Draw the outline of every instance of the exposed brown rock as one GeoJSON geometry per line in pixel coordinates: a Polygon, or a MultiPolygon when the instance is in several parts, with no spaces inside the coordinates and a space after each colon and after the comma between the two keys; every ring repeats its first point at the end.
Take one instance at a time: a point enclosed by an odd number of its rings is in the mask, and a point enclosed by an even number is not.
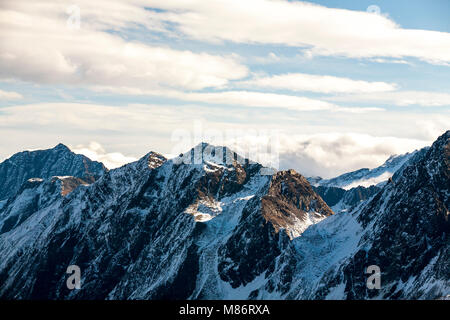
{"type": "Polygon", "coordinates": [[[147,164],[149,168],[154,169],[162,165],[167,159],[162,155],[158,153],[151,151],[147,156],[147,164]]]}
{"type": "Polygon", "coordinates": [[[285,229],[288,235],[291,236],[289,230],[293,228],[296,223],[300,220],[304,221],[308,220],[308,213],[312,214],[315,218],[321,219],[334,214],[332,210],[327,205],[318,194],[316,194],[307,180],[301,175],[293,170],[281,171],[274,175],[267,195],[262,198],[262,214],[266,221],[270,221],[277,232],[281,229],[285,229]]]}
{"type": "Polygon", "coordinates": [[[88,185],[89,183],[79,178],[69,176],[71,177],[55,177],[52,181],[54,183],[57,179],[61,181],[61,195],[64,196],[68,195],[70,193],[75,190],[78,186],[83,185],[88,185]]]}

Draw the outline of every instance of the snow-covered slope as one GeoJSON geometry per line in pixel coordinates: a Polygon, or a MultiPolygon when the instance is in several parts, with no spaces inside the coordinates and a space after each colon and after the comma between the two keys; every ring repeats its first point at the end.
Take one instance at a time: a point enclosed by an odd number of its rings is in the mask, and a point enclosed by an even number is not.
{"type": "Polygon", "coordinates": [[[386,181],[412,157],[419,151],[413,151],[415,152],[389,157],[383,165],[373,169],[363,168],[352,172],[346,173],[334,178],[328,179],[322,179],[319,177],[312,177],[308,179],[313,186],[336,187],[348,190],[359,186],[368,187],[382,183],[386,181]]]}
{"type": "Polygon", "coordinates": [[[392,156],[381,166],[370,170],[366,168],[344,174],[334,178],[325,180],[320,177],[309,177],[308,180],[313,186],[314,190],[318,193],[331,208],[335,212],[350,211],[356,206],[369,199],[379,192],[384,184],[390,179],[394,177],[397,172],[400,173],[402,169],[411,163],[417,161],[426,153],[428,147],[417,151],[398,156],[392,156]]]}
{"type": "Polygon", "coordinates": [[[21,187],[16,195],[6,200],[4,205],[0,209],[0,234],[7,232],[17,227],[37,211],[60,200],[63,196],[67,195],[78,187],[84,185],[88,185],[85,181],[79,178],[65,176],[67,177],[53,177],[46,180],[38,178],[33,178],[26,181],[21,187]]]}
{"type": "Polygon", "coordinates": [[[442,136],[418,159],[405,167],[373,196],[355,205],[351,211],[334,214],[303,177],[294,171],[279,172],[271,176],[261,174],[262,166],[241,158],[228,149],[201,144],[179,157],[168,161],[156,153],[150,153],[139,161],[108,172],[91,185],[74,188],[65,195],[60,187],[52,191],[45,188],[51,181],[36,181],[5,204],[1,212],[4,221],[27,203],[35,203],[33,195],[40,194],[37,205],[0,236],[0,298],[9,299],[335,299],[400,298],[404,299],[445,297],[450,293],[449,238],[450,135],[450,130],[442,136]],[[66,286],[66,270],[68,265],[78,265],[82,272],[82,289],[70,291],[66,286]],[[365,270],[368,265],[378,265],[381,269],[381,290],[367,289],[365,270]]]}
{"type": "Polygon", "coordinates": [[[101,163],[93,161],[86,157],[72,152],[64,144],[59,144],[55,147],[47,150],[25,151],[14,155],[0,164],[0,200],[6,199],[14,195],[20,188],[23,183],[31,178],[39,178],[46,179],[55,176],[72,176],[84,179],[85,181],[92,182],[104,173],[106,169],[101,163]]]}

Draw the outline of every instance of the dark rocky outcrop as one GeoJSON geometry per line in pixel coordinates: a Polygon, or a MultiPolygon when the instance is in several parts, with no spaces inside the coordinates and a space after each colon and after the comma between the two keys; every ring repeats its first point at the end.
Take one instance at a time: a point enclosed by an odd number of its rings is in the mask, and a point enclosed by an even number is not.
{"type": "Polygon", "coordinates": [[[32,178],[37,178],[46,179],[55,176],[71,176],[80,178],[89,183],[91,183],[97,179],[107,171],[103,164],[91,160],[85,156],[73,153],[69,148],[62,144],[58,144],[54,149],[19,152],[0,164],[0,200],[13,196],[20,188],[23,183],[32,178]]]}

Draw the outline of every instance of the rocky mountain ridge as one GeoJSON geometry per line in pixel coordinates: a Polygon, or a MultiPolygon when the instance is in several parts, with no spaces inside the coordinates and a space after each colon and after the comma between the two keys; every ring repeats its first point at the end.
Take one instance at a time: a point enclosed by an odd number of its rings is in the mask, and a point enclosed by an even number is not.
{"type": "Polygon", "coordinates": [[[168,160],[153,151],[136,162],[106,172],[89,185],[75,179],[65,177],[29,180],[0,209],[0,297],[4,299],[372,299],[436,299],[450,294],[449,238],[450,130],[415,160],[404,164],[399,172],[375,193],[356,203],[348,210],[334,214],[305,178],[293,170],[278,172],[273,175],[261,174],[262,166],[238,155],[226,148],[200,144],[181,156],[168,160]],[[68,265],[78,265],[82,272],[82,289],[70,291],[65,284],[68,265]],[[379,290],[370,290],[366,285],[368,265],[380,266],[382,286],[379,290]]]}
{"type": "Polygon", "coordinates": [[[99,177],[104,174],[107,170],[103,164],[92,160],[82,155],[73,153],[68,147],[62,144],[59,144],[52,149],[44,150],[26,151],[18,153],[14,155],[0,164],[0,200],[4,200],[14,195],[20,188],[23,183],[29,179],[34,178],[46,179],[55,176],[73,176],[84,180],[90,183],[94,181],[99,177]]]}

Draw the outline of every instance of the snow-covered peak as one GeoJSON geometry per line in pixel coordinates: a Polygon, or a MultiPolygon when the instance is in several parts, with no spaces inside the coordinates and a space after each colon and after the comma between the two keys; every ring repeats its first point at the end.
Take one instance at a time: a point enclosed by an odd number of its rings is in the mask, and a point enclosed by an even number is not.
{"type": "Polygon", "coordinates": [[[311,184],[317,187],[319,186],[330,187],[336,187],[348,190],[359,186],[368,187],[385,182],[394,175],[394,173],[419,152],[418,150],[414,151],[414,152],[401,155],[392,155],[380,166],[374,169],[364,168],[358,170],[343,174],[337,177],[329,179],[321,179],[317,177],[308,178],[311,184]]]}
{"type": "Polygon", "coordinates": [[[223,146],[216,146],[203,142],[197,145],[188,151],[172,159],[174,163],[178,164],[182,163],[187,164],[201,165],[206,164],[213,164],[228,167],[233,166],[237,163],[244,165],[252,162],[241,156],[227,147],[223,146]]]}

